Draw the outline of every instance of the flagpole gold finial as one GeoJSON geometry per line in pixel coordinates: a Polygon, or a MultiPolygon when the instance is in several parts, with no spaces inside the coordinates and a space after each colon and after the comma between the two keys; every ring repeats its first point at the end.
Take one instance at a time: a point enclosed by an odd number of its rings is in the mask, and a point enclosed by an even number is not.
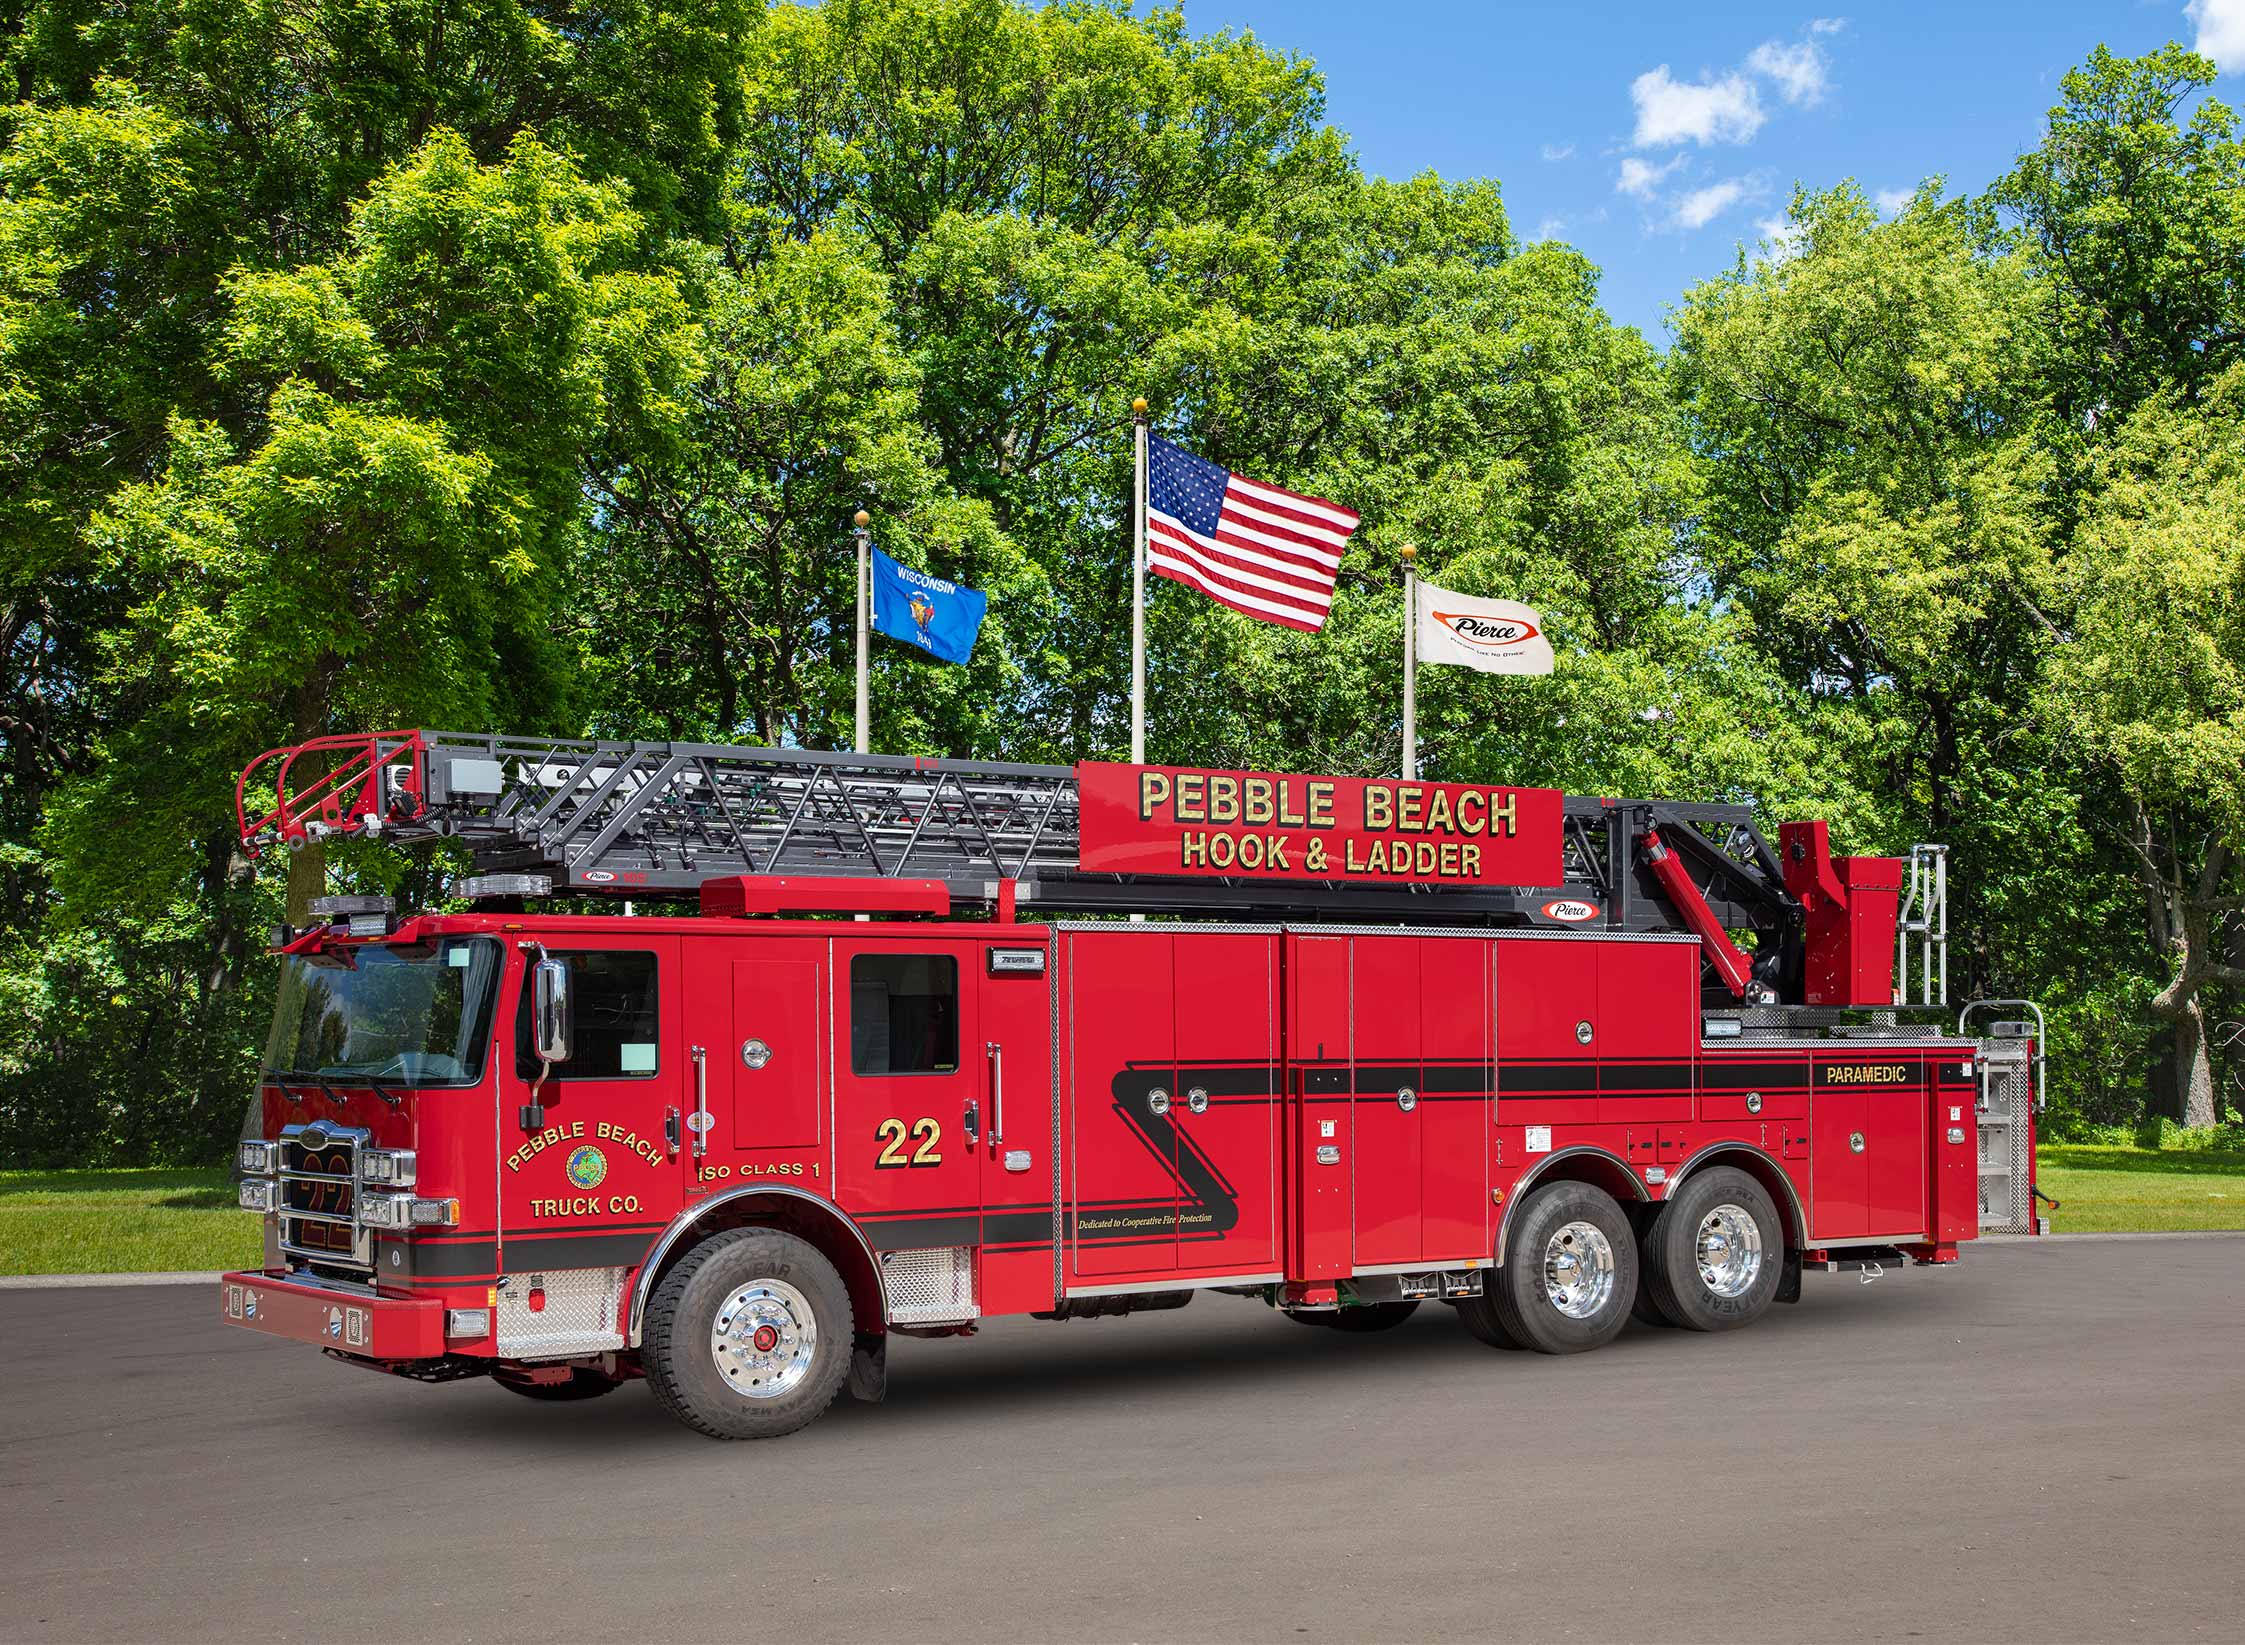
{"type": "Polygon", "coordinates": [[[856,528],[862,530],[868,526],[870,517],[867,511],[860,509],[853,515],[853,523],[856,528]]]}
{"type": "Polygon", "coordinates": [[[1409,543],[1404,543],[1398,549],[1399,557],[1408,568],[1415,558],[1417,552],[1416,545],[1409,543]]]}
{"type": "Polygon", "coordinates": [[[1132,411],[1135,418],[1144,419],[1148,411],[1148,402],[1144,397],[1134,398],[1132,405],[1132,411]]]}

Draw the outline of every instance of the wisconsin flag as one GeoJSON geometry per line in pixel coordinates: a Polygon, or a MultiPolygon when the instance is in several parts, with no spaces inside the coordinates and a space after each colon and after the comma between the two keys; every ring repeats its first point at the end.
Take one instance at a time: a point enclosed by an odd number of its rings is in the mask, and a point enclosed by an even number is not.
{"type": "Polygon", "coordinates": [[[1544,675],[1554,672],[1554,655],[1536,610],[1515,601],[1464,596],[1419,579],[1415,584],[1416,655],[1423,662],[1464,666],[1485,672],[1544,675]]]}
{"type": "Polygon", "coordinates": [[[914,645],[947,662],[961,665],[969,661],[988,602],[983,593],[905,566],[876,548],[869,557],[872,588],[871,628],[881,633],[914,645]]]}

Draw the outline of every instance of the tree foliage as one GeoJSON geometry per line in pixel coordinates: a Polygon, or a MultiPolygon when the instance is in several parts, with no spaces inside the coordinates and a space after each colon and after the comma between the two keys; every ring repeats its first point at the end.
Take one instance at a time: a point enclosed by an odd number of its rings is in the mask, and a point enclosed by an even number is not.
{"type": "Polygon", "coordinates": [[[199,1158],[232,1128],[270,985],[253,933],[326,877],[441,897],[445,865],[364,851],[253,865],[232,836],[231,776],[259,748],[316,733],[409,722],[839,747],[850,725],[850,513],[864,507],[887,552],[993,595],[970,666],[877,646],[874,735],[884,750],[1039,759],[1117,756],[1127,744],[1129,403],[1144,395],[1161,432],[1229,466],[1348,502],[1365,520],[1322,635],[1258,625],[1171,584],[1152,589],[1152,749],[1157,758],[1375,773],[1398,759],[1399,546],[1445,586],[1533,601],[1561,655],[1549,680],[1422,675],[1421,754],[1432,775],[1758,803],[1768,815],[1828,815],[1851,850],[1953,844],[1962,984],[2052,1002],[2064,1100],[2103,1119],[2161,1100],[2203,1115],[2230,1078],[2213,1026],[2234,999],[2239,690],[2241,146],[2200,58],[2091,56],[2016,169],[1978,201],[1927,188],[1892,222],[1843,181],[1796,195],[1789,241],[1684,294],[1667,355],[1600,308],[1597,270],[1563,244],[1520,245],[1494,180],[1364,176],[1300,57],[1115,1],[831,0],[826,5],[270,0],[237,5],[16,0],[0,16],[0,627],[0,1158],[199,1158]]]}

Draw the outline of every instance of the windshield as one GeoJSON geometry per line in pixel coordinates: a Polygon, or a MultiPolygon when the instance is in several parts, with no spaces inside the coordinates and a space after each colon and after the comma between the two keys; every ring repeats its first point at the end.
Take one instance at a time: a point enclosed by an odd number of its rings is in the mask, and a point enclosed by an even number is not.
{"type": "Polygon", "coordinates": [[[368,945],[284,958],[274,1026],[263,1063],[264,1072],[344,1080],[387,1080],[414,1086],[471,1084],[480,1079],[491,1034],[491,1012],[503,950],[489,938],[451,938],[410,946],[368,945]]]}

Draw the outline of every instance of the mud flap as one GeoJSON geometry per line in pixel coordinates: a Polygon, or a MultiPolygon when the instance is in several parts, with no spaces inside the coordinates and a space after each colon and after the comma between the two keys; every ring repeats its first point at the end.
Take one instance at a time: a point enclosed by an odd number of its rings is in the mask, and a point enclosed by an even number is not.
{"type": "MultiPolygon", "coordinates": [[[[886,1395],[886,1334],[860,1333],[856,1336],[845,1387],[851,1398],[866,1403],[880,1403],[886,1395]]],[[[1795,1282],[1797,1289],[1798,1279],[1796,1267],[1795,1282]]]]}
{"type": "Polygon", "coordinates": [[[1774,1302],[1794,1304],[1799,1302],[1802,1291],[1802,1265],[1800,1252],[1796,1249],[1787,1249],[1782,1269],[1780,1283],[1774,1295],[1774,1302]]]}

